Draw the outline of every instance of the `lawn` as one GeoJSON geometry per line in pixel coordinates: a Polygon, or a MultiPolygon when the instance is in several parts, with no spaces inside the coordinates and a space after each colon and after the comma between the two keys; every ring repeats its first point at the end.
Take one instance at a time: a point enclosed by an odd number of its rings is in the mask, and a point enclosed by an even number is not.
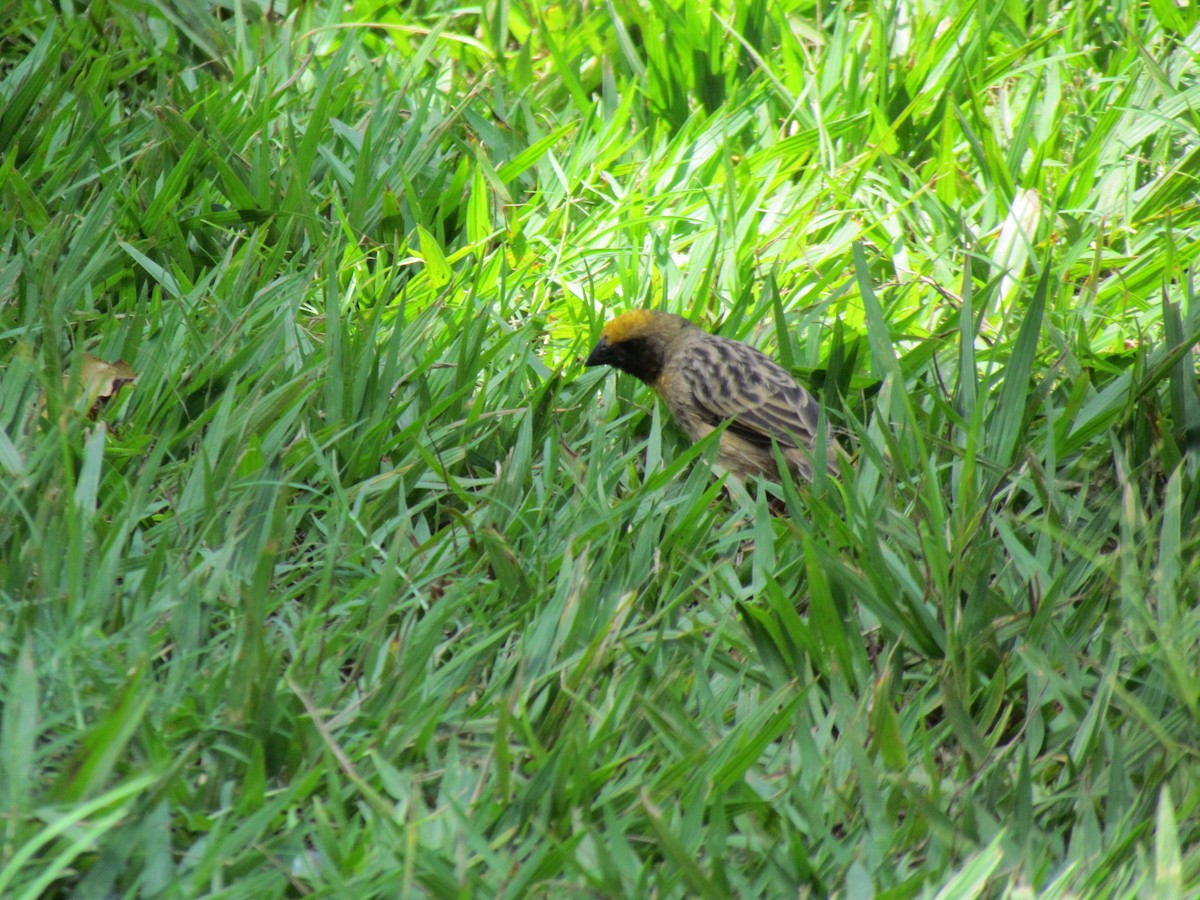
{"type": "Polygon", "coordinates": [[[0,890],[4,898],[782,897],[1180,897],[1200,890],[1200,603],[1200,405],[1195,352],[1200,336],[1200,7],[1171,0],[718,0],[345,4],[180,0],[11,0],[0,26],[0,890]],[[712,468],[714,441],[691,446],[640,382],[581,364],[605,319],[632,307],[665,308],[768,351],[816,393],[855,461],[812,484],[733,483],[712,468]]]}

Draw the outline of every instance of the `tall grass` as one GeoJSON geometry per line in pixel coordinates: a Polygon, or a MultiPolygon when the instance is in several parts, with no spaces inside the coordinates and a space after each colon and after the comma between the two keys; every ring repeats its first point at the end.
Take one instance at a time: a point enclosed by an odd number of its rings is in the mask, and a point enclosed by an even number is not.
{"type": "Polygon", "coordinates": [[[1200,577],[1196,551],[1200,406],[1195,365],[1200,11],[1172,2],[641,2],[255,6],[21,1],[0,26],[0,495],[0,896],[541,896],[1186,896],[1199,883],[1200,577]],[[578,365],[606,315],[633,306],[661,306],[769,350],[814,389],[857,457],[838,477],[807,485],[728,484],[712,474],[713,444],[687,445],[638,383],[578,365]],[[83,355],[128,362],[139,378],[96,411],[83,355]]]}

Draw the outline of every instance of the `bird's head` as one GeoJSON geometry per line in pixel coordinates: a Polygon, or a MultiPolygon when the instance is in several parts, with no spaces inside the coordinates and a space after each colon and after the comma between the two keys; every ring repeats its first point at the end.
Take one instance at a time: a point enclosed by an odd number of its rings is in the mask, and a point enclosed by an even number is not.
{"type": "Polygon", "coordinates": [[[585,366],[608,365],[633,375],[648,384],[653,384],[661,373],[671,348],[682,332],[694,326],[682,317],[664,312],[649,310],[634,310],[617,316],[603,327],[599,340],[585,362],[585,366]]]}

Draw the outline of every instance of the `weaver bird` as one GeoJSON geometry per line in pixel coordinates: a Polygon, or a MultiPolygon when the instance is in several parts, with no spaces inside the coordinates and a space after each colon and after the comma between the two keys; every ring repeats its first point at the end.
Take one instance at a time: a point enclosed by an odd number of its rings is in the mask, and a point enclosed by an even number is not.
{"type": "Polygon", "coordinates": [[[729,422],[719,440],[717,462],[740,478],[761,474],[778,481],[779,472],[772,446],[776,444],[795,474],[811,480],[814,459],[822,460],[829,473],[836,473],[841,448],[831,436],[819,451],[815,449],[819,410],[813,397],[779,364],[749,345],[704,331],[681,316],[650,310],[636,310],[619,315],[603,328],[598,342],[585,362],[585,366],[608,365],[639,378],[661,397],[684,432],[694,441],[701,439],[723,423],[729,422]]]}

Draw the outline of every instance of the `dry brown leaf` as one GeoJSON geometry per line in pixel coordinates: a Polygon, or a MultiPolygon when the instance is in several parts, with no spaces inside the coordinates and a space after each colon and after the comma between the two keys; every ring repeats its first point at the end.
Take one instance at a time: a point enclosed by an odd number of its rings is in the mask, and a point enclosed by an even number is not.
{"type": "MultiPolygon", "coordinates": [[[[94,420],[109,400],[118,394],[122,387],[136,380],[136,372],[123,360],[110,363],[90,354],[84,353],[80,375],[81,397],[86,398],[87,417],[94,420]]],[[[70,390],[70,375],[64,377],[64,387],[70,390]]]]}

